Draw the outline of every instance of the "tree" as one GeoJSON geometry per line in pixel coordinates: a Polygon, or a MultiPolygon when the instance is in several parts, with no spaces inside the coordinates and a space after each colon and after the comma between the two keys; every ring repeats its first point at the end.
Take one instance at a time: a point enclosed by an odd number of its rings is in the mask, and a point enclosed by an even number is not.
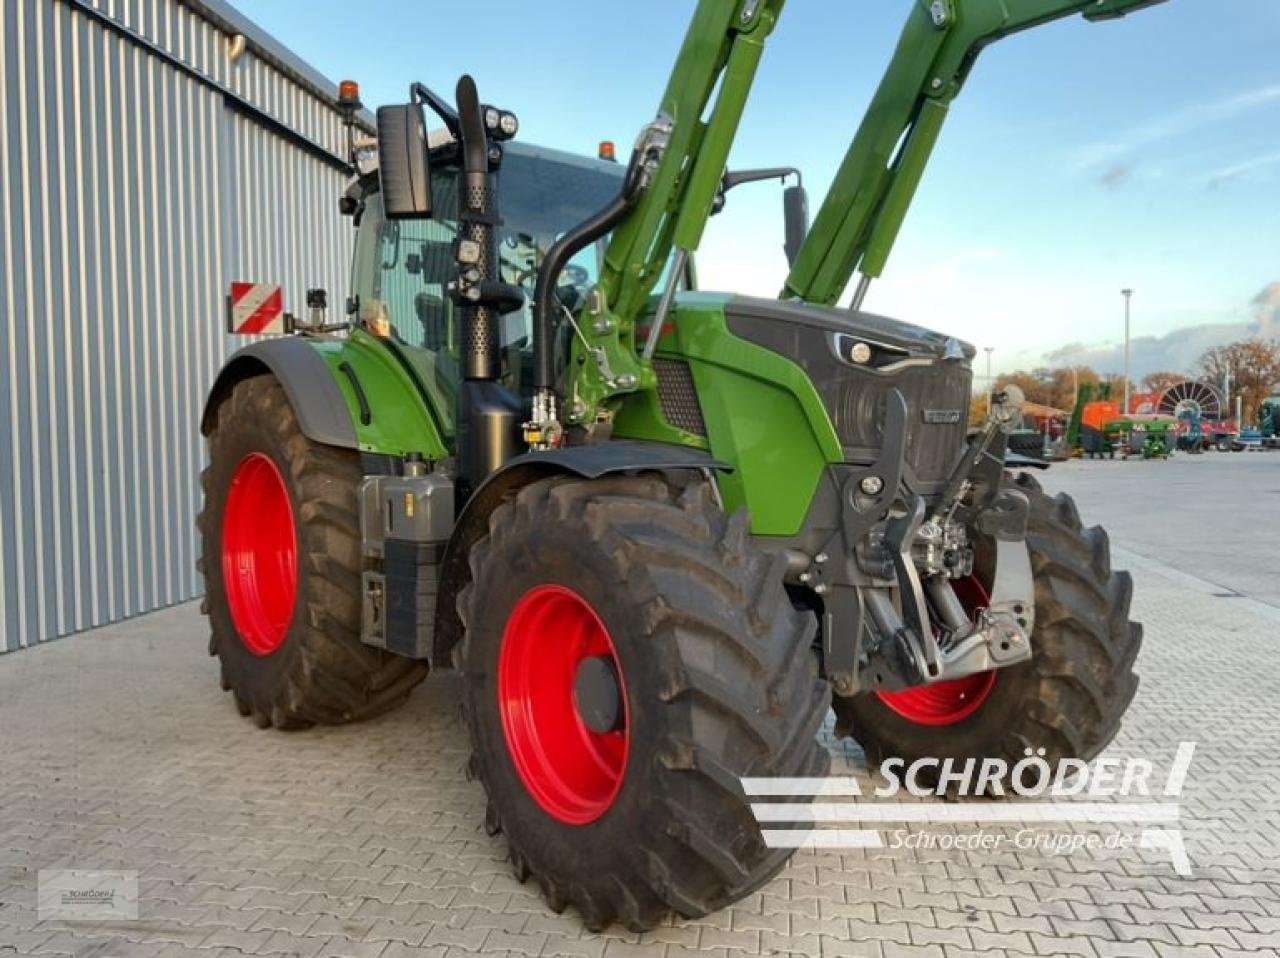
{"type": "Polygon", "coordinates": [[[1141,382],[1141,392],[1160,394],[1175,384],[1186,381],[1190,376],[1170,371],[1160,371],[1151,373],[1144,377],[1141,382]]]}
{"type": "Polygon", "coordinates": [[[1043,404],[1047,404],[1048,391],[1044,382],[1033,372],[1019,370],[1001,375],[996,378],[994,389],[999,390],[1011,384],[1019,387],[1028,401],[1043,404]]]}
{"type": "MultiPolygon", "coordinates": [[[[999,376],[996,381],[997,387],[1012,383],[1020,386],[1029,401],[1071,412],[1075,404],[1077,386],[1088,384],[1097,385],[1101,378],[1090,366],[1071,367],[1038,367],[1030,371],[1019,370],[999,376]]],[[[1114,387],[1117,397],[1122,391],[1122,384],[1118,377],[1110,377],[1116,380],[1114,387]]]]}
{"type": "MultiPolygon", "coordinates": [[[[1119,403],[1123,403],[1125,388],[1125,377],[1121,374],[1106,374],[1100,377],[1102,386],[1110,388],[1110,398],[1119,403]]],[[[1136,390],[1132,382],[1130,382],[1130,394],[1132,395],[1136,390]]]]}
{"type": "Polygon", "coordinates": [[[1253,422],[1262,401],[1271,394],[1273,387],[1280,382],[1280,341],[1252,338],[1209,349],[1202,353],[1197,363],[1198,371],[1206,381],[1222,387],[1229,374],[1232,396],[1242,397],[1242,414],[1245,422],[1253,422]]]}
{"type": "Polygon", "coordinates": [[[1096,385],[1101,379],[1095,370],[1087,366],[1069,366],[1065,367],[1055,367],[1045,371],[1051,384],[1051,398],[1047,404],[1069,412],[1074,409],[1078,386],[1088,385],[1096,385]]]}
{"type": "Polygon", "coordinates": [[[989,405],[988,394],[980,393],[971,396],[969,407],[968,422],[970,427],[981,427],[986,421],[989,405]]]}

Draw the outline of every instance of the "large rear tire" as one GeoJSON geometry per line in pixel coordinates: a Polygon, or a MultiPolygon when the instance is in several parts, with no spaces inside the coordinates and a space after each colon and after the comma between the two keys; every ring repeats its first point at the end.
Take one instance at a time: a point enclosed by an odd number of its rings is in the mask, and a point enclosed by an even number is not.
{"type": "Polygon", "coordinates": [[[691,919],[723,907],[764,883],[782,867],[791,850],[767,848],[739,781],[742,776],[809,776],[825,774],[830,758],[815,736],[828,711],[829,691],[812,664],[813,617],[794,610],[783,587],[783,566],[752,545],[745,512],[726,517],[700,477],[683,485],[651,474],[591,480],[557,477],[529,484],[493,512],[488,534],[471,552],[472,581],[458,598],[466,632],[455,658],[464,675],[464,698],[472,745],[471,767],[488,794],[487,826],[505,833],[518,878],[535,878],[554,911],[573,904],[593,931],[617,921],[636,931],[651,928],[672,912],[691,919]],[[590,713],[580,681],[595,682],[606,708],[590,713]]]}
{"type": "Polygon", "coordinates": [[[1067,757],[1090,761],[1112,740],[1139,684],[1133,668],[1141,643],[1142,627],[1128,619],[1133,584],[1128,573],[1112,571],[1108,536],[1101,527],[1083,528],[1073,499],[1063,494],[1050,498],[1030,475],[1023,473],[1011,480],[1029,499],[1028,542],[1035,583],[1036,617],[1032,638],[1033,658],[990,674],[990,684],[983,688],[980,675],[960,680],[951,687],[954,701],[947,703],[941,694],[922,700],[929,708],[912,711],[874,692],[834,700],[838,734],[852,735],[874,765],[894,756],[909,764],[919,758],[954,759],[1003,758],[1011,768],[1028,750],[1046,749],[1045,759],[1053,766],[1067,757]]]}
{"type": "Polygon", "coordinates": [[[237,709],[263,727],[296,728],[318,723],[335,724],[371,717],[399,704],[426,674],[428,665],[363,645],[359,638],[361,607],[361,560],[357,492],[362,475],[356,453],[315,443],[304,437],[284,390],[272,376],[258,376],[238,383],[219,407],[209,440],[210,465],[202,473],[204,508],[199,518],[207,611],[211,627],[210,654],[220,658],[222,688],[232,691],[237,709]]]}

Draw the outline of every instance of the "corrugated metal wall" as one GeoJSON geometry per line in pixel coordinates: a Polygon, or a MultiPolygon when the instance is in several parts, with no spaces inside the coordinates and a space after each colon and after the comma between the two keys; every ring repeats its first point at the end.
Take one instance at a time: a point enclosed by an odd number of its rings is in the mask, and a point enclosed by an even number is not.
{"type": "Polygon", "coordinates": [[[170,0],[97,0],[89,5],[137,37],[110,28],[73,0],[0,0],[0,451],[0,652],[190,599],[199,593],[195,520],[204,452],[196,421],[213,375],[237,343],[224,333],[224,296],[232,278],[284,283],[287,307],[300,312],[305,288],[325,285],[334,304],[344,295],[352,229],[335,208],[345,179],[342,170],[256,117],[235,95],[335,154],[343,153],[341,121],[313,86],[254,42],[235,64],[227,57],[227,7],[170,0]],[[169,63],[146,40],[199,75],[169,63]]]}

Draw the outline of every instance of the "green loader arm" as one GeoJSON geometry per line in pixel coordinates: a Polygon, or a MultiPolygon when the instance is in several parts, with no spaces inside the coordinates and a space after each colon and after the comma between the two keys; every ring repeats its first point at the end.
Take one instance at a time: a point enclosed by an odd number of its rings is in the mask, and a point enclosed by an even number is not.
{"type": "Polygon", "coordinates": [[[654,120],[641,134],[636,155],[658,158],[646,171],[647,186],[625,218],[614,230],[603,257],[600,281],[583,314],[577,338],[565,420],[571,423],[591,422],[603,403],[615,396],[655,386],[654,373],[635,337],[635,323],[648,307],[649,296],[670,259],[673,246],[688,253],[696,250],[715,201],[741,117],[767,39],[781,12],[785,0],[699,0],[654,120]]]}
{"type": "Polygon", "coordinates": [[[1002,37],[1077,13],[1090,20],[1112,19],[1164,0],[917,0],[890,63],[785,283],[782,296],[833,306],[857,269],[863,276],[853,305],[858,306],[870,279],[881,275],[952,102],[957,97],[981,49],[1002,37]]]}
{"type": "MultiPolygon", "coordinates": [[[[643,193],[615,228],[604,254],[600,281],[576,325],[565,418],[569,423],[590,424],[605,403],[626,393],[653,388],[656,382],[644,343],[637,340],[636,323],[650,307],[649,298],[675,248],[679,264],[699,246],[727,165],[729,154],[767,40],[782,13],[785,0],[699,0],[654,120],[641,134],[636,155],[648,158],[643,193]]],[[[857,267],[867,276],[880,274],[948,110],[981,48],[1002,36],[1078,12],[1093,20],[1115,17],[1162,0],[917,0],[891,63],[789,275],[783,295],[821,304],[834,304],[857,267]]],[[[674,287],[663,295],[668,304],[674,287]]]]}
{"type": "Polygon", "coordinates": [[[700,0],[659,106],[659,120],[670,124],[669,139],[649,187],[626,221],[616,230],[605,254],[601,290],[618,316],[635,317],[642,312],[674,246],[689,253],[697,248],[711,212],[737,129],[767,38],[781,13],[784,0],[700,0]]]}

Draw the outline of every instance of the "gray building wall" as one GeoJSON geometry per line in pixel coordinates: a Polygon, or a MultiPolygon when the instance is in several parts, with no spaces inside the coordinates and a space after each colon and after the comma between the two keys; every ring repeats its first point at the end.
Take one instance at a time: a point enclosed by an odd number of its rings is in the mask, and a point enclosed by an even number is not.
{"type": "Polygon", "coordinates": [[[324,285],[333,304],[343,301],[352,230],[336,209],[344,181],[342,124],[332,106],[333,87],[221,2],[206,0],[0,0],[0,451],[0,653],[193,598],[202,589],[195,567],[199,546],[194,525],[204,453],[198,422],[202,401],[220,364],[244,341],[225,334],[225,298],[232,279],[280,282],[288,309],[301,313],[304,289],[324,285]],[[248,36],[247,51],[233,64],[227,41],[236,32],[248,36]]]}

